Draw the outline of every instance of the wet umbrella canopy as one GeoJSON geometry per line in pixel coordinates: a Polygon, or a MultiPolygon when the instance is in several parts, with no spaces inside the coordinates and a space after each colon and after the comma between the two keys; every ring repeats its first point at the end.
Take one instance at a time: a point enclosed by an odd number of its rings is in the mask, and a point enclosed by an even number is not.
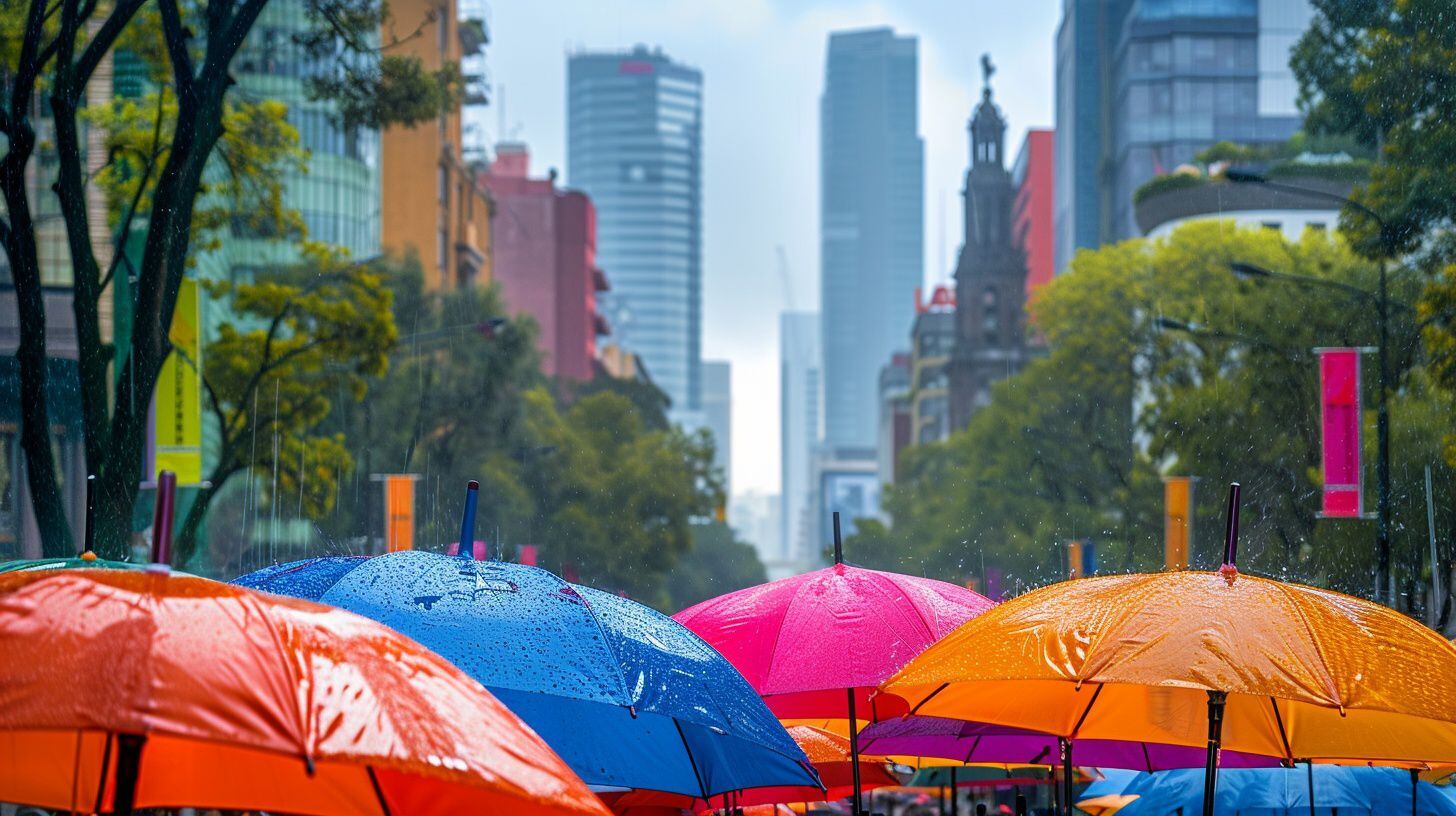
{"type": "MultiPolygon", "coordinates": [[[[1397,768],[1314,766],[1311,779],[1305,767],[1221,771],[1215,812],[1232,816],[1358,816],[1404,816],[1413,812],[1419,816],[1456,816],[1456,801],[1433,784],[1420,782],[1415,811],[1411,811],[1411,785],[1407,771],[1397,768]],[[1314,795],[1311,803],[1311,781],[1314,795]]],[[[1115,812],[1120,816],[1162,816],[1178,812],[1198,813],[1203,804],[1204,772],[1200,769],[1138,774],[1123,788],[1123,795],[1135,797],[1115,812]]]]}
{"type": "Polygon", "coordinates": [[[486,686],[536,730],[584,780],[593,785],[656,790],[706,798],[726,791],[780,785],[818,785],[806,757],[735,669],[691,632],[664,616],[635,602],[568,582],[538,568],[406,550],[373,558],[331,557],[275,566],[238,579],[239,584],[336,605],[381,621],[434,649],[486,686]]]}
{"type": "MultiPolygon", "coordinates": [[[[1059,762],[1060,744],[1057,736],[1012,727],[917,715],[868,725],[860,734],[861,751],[873,755],[932,757],[964,763],[1051,764],[1059,762]]],[[[1079,765],[1149,771],[1169,769],[1202,767],[1205,763],[1205,746],[1194,747],[1133,740],[1077,739],[1070,742],[1079,765]]],[[[1223,751],[1219,758],[1223,767],[1276,767],[1282,762],[1279,757],[1223,751]]]]}
{"type": "Polygon", "coordinates": [[[1075,740],[1127,740],[1204,748],[1208,739],[1207,711],[1210,692],[1227,694],[1221,743],[1225,750],[1286,760],[1355,761],[1415,765],[1456,762],[1456,650],[1438,635],[1392,609],[1334,592],[1253,577],[1188,571],[1146,575],[1117,575],[1069,581],[1025,594],[965,624],[914,660],[886,684],[887,691],[904,696],[918,714],[1027,728],[1075,740]]]}
{"type": "Polygon", "coordinates": [[[158,570],[53,570],[0,574],[0,800],[80,813],[185,807],[345,816],[482,812],[570,816],[602,813],[600,804],[553,752],[516,717],[455,667],[400,634],[348,612],[158,570]]]}

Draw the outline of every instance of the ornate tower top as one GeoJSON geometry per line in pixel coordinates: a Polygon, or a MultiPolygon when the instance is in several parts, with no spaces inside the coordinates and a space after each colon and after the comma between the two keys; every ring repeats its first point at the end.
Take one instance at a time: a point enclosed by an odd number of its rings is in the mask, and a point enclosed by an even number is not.
{"type": "Polygon", "coordinates": [[[998,167],[1004,166],[1004,153],[1003,149],[1006,124],[993,100],[990,80],[996,69],[992,62],[989,54],[983,54],[981,61],[984,85],[982,99],[975,109],[970,123],[972,158],[972,168],[988,163],[998,167]]]}

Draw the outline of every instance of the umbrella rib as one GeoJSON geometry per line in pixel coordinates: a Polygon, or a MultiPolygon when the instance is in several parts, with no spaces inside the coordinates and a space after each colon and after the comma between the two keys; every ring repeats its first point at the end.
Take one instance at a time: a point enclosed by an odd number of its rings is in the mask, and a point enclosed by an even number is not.
{"type": "Polygon", "coordinates": [[[1277,705],[1277,701],[1273,696],[1268,697],[1272,708],[1287,760],[1292,764],[1294,760],[1292,751],[1282,719],[1282,716],[1277,705]]]}
{"type": "Polygon", "coordinates": [[[1144,758],[1147,772],[1152,773],[1154,769],[1153,769],[1146,741],[1141,741],[1140,745],[1144,758]]]}
{"type": "Polygon", "coordinates": [[[964,764],[969,764],[976,751],[983,736],[983,735],[978,734],[974,739],[971,747],[963,761],[964,764]]]}
{"type": "Polygon", "coordinates": [[[373,766],[367,766],[366,770],[378,802],[381,808],[383,816],[391,816],[391,811],[375,772],[373,766]]]}
{"type": "Polygon", "coordinates": [[[682,729],[680,721],[676,718],[672,718],[673,723],[681,741],[698,785],[702,797],[705,802],[711,800],[711,795],[708,791],[696,762],[691,748],[687,741],[682,729]]]}
{"type": "Polygon", "coordinates": [[[1074,739],[1090,713],[1091,709],[1097,700],[1103,688],[1103,684],[1099,683],[1096,687],[1087,706],[1086,706],[1076,722],[1068,736],[1068,739],[1074,739]]]}
{"type": "Polygon", "coordinates": [[[914,716],[923,706],[949,686],[948,682],[941,684],[938,688],[929,695],[924,698],[911,709],[906,716],[914,716]]]}
{"type": "Polygon", "coordinates": [[[106,735],[96,797],[95,813],[101,813],[112,750],[113,740],[113,735],[109,730],[106,735]]]}

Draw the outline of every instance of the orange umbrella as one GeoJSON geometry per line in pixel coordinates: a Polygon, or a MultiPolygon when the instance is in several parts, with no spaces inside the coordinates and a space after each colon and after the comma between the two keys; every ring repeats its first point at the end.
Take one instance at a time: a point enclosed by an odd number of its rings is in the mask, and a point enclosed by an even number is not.
{"type": "Polygon", "coordinates": [[[1456,761],[1456,650],[1438,635],[1394,610],[1335,592],[1226,572],[1099,576],[1052,585],[1007,602],[970,621],[925,651],[886,683],[885,689],[908,700],[916,714],[1028,728],[1068,739],[1108,739],[1228,749],[1296,761],[1365,761],[1418,767],[1456,761]]]}
{"type": "MultiPolygon", "coordinates": [[[[788,733],[803,750],[826,788],[791,786],[756,788],[715,797],[708,801],[652,791],[635,791],[604,795],[615,813],[639,816],[645,807],[668,806],[697,811],[722,808],[736,808],[757,805],[833,801],[849,797],[854,791],[850,745],[846,737],[807,725],[795,725],[787,728],[788,733]]],[[[866,761],[862,758],[859,764],[861,789],[868,790],[880,787],[900,785],[900,781],[888,771],[883,762],[866,761]]]]}
{"type": "Polygon", "coordinates": [[[1136,795],[1116,794],[1108,794],[1081,800],[1076,803],[1077,808],[1092,816],[1110,816],[1138,798],[1136,795]]]}
{"type": "Polygon", "coordinates": [[[339,610],[155,569],[146,571],[64,570],[0,574],[0,800],[80,813],[129,813],[132,809],[184,807],[340,816],[490,812],[559,816],[604,814],[601,804],[548,747],[479,685],[422,646],[378,624],[339,610]]]}

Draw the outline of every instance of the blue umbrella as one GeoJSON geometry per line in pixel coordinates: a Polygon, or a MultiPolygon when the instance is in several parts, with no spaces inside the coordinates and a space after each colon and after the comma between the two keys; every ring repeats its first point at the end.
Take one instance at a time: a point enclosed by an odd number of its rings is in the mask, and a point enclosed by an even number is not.
{"type": "MultiPolygon", "coordinates": [[[[1224,769],[1219,772],[1215,811],[1223,816],[1331,816],[1402,816],[1413,813],[1419,816],[1456,816],[1456,801],[1435,785],[1419,782],[1416,807],[1413,811],[1411,774],[1403,769],[1383,767],[1316,765],[1312,769],[1314,808],[1310,807],[1311,771],[1310,767],[1239,769],[1224,769]]],[[[1139,774],[1119,792],[1139,797],[1118,811],[1118,816],[1170,816],[1201,813],[1204,788],[1204,772],[1201,768],[1139,774]]]]}
{"type": "Polygon", "coordinates": [[[588,784],[602,788],[652,789],[704,799],[731,791],[770,786],[817,786],[818,779],[807,759],[759,697],[730,663],[685,627],[638,603],[566,581],[547,571],[522,565],[477,560],[465,557],[407,550],[374,557],[326,557],[278,565],[236,579],[246,587],[332,604],[380,621],[433,649],[479,681],[539,733],[588,784]]]}

